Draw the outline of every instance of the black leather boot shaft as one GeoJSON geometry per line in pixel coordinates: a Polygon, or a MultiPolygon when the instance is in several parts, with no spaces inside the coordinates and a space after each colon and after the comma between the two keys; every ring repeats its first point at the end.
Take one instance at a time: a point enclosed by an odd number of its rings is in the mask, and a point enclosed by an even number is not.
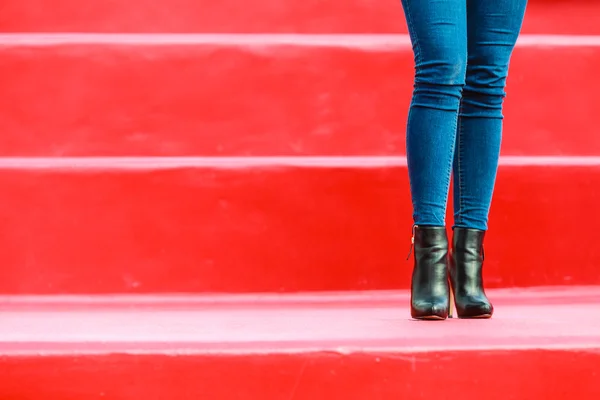
{"type": "Polygon", "coordinates": [[[459,228],[455,228],[453,238],[452,253],[450,261],[450,278],[455,300],[456,310],[459,318],[488,318],[492,316],[493,312],[493,307],[485,294],[483,280],[482,271],[484,259],[483,252],[483,243],[485,235],[485,231],[473,229],[459,228]]]}
{"type": "Polygon", "coordinates": [[[411,316],[416,319],[446,319],[448,315],[449,301],[448,266],[448,239],[445,227],[420,227],[416,226],[414,230],[414,265],[411,289],[411,316]]]}

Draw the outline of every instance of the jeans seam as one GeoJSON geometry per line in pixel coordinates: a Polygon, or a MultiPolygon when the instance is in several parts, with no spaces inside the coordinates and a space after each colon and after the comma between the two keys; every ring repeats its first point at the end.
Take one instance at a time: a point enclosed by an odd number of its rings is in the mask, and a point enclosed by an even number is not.
{"type": "MultiPolygon", "coordinates": [[[[420,60],[421,54],[419,41],[415,31],[414,26],[412,19],[412,12],[408,1],[402,1],[403,6],[404,5],[405,9],[407,24],[409,29],[409,33],[413,41],[415,65],[415,77],[416,75],[416,67],[420,60]]],[[[407,118],[407,125],[412,113],[413,107],[412,100],[411,102],[407,118]]],[[[409,178],[409,185],[411,193],[413,193],[413,183],[409,178]]],[[[416,215],[413,203],[413,220],[415,220],[416,215]]],[[[408,124],[407,127],[408,130],[408,124]]]]}
{"type": "MultiPolygon", "coordinates": [[[[456,135],[458,134],[459,112],[457,112],[454,125],[453,131],[455,132],[455,136],[452,141],[452,147],[449,153],[450,154],[448,166],[446,176],[446,187],[445,192],[447,196],[450,188],[450,184],[453,165],[455,149],[456,147],[456,135]]],[[[445,210],[447,210],[448,201],[448,197],[446,196],[445,210]]],[[[459,108],[460,110],[460,105],[459,108]]]]}
{"type": "Polygon", "coordinates": [[[458,196],[456,196],[458,200],[458,221],[455,221],[455,225],[462,225],[462,210],[463,200],[462,195],[464,191],[463,186],[464,181],[461,167],[462,163],[463,149],[464,147],[462,143],[462,123],[461,116],[463,109],[463,102],[461,98],[458,115],[457,134],[457,140],[458,150],[456,155],[457,159],[457,177],[458,183],[456,186],[458,190],[458,196]]]}

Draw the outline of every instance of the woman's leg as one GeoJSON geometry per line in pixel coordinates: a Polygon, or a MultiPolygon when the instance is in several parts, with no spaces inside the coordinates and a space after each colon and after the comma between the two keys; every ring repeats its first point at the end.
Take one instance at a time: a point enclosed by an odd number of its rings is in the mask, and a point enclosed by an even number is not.
{"type": "Polygon", "coordinates": [[[416,70],[414,90],[408,118],[407,137],[407,149],[408,167],[413,207],[413,218],[416,226],[444,226],[454,151],[459,104],[465,79],[467,56],[467,25],[466,0],[402,0],[414,51],[416,70]]]}
{"type": "Polygon", "coordinates": [[[468,57],[466,79],[459,116],[453,169],[454,175],[454,223],[456,227],[487,230],[488,215],[494,187],[499,157],[502,131],[502,108],[510,58],[522,25],[527,0],[467,0],[468,57]]]}
{"type": "Polygon", "coordinates": [[[461,103],[454,161],[454,190],[455,222],[449,270],[451,284],[454,292],[457,315],[462,318],[490,318],[493,313],[493,307],[484,291],[482,271],[484,258],[483,253],[483,244],[499,158],[502,129],[502,106],[505,95],[504,91],[510,58],[520,30],[526,6],[526,0],[467,0],[468,59],[466,82],[461,103]]]}
{"type": "Polygon", "coordinates": [[[445,226],[445,215],[453,158],[459,105],[466,72],[467,45],[466,22],[466,0],[402,0],[412,41],[416,67],[415,86],[408,119],[407,140],[408,167],[413,205],[414,231],[414,265],[411,287],[411,317],[419,319],[444,319],[448,316],[449,304],[448,263],[448,242],[445,226]]]}

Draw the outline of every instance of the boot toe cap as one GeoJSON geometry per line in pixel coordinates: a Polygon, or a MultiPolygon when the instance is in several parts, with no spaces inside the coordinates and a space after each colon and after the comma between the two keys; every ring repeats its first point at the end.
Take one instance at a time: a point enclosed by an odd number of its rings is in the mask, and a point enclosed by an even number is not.
{"type": "Polygon", "coordinates": [[[461,318],[490,318],[493,313],[493,307],[490,303],[486,302],[479,302],[475,303],[466,304],[460,311],[459,316],[461,318]]]}
{"type": "Polygon", "coordinates": [[[413,303],[411,309],[411,316],[416,319],[446,319],[448,316],[448,304],[444,304],[447,302],[423,301],[413,303]]]}

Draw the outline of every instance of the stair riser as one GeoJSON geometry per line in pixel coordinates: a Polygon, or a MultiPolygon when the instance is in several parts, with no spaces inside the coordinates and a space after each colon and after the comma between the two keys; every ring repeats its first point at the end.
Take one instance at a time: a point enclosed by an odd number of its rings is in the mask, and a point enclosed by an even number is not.
{"type": "MultiPolygon", "coordinates": [[[[385,47],[367,35],[366,44],[353,44],[352,39],[334,39],[332,45],[262,45],[222,44],[226,40],[215,35],[213,44],[154,46],[148,43],[128,46],[104,44],[54,45],[26,45],[0,48],[0,86],[4,92],[0,100],[0,156],[130,155],[374,155],[403,154],[405,150],[405,126],[412,87],[413,61],[407,38],[398,37],[396,45],[385,47]]],[[[600,47],[549,47],[520,47],[514,55],[505,108],[504,154],[529,155],[569,154],[574,155],[600,155],[600,141],[596,128],[600,83],[596,76],[600,66],[600,47]]]]}
{"type": "MultiPolygon", "coordinates": [[[[240,32],[311,32],[334,33],[352,32],[356,33],[371,32],[385,33],[406,31],[400,0],[375,3],[363,0],[322,2],[318,0],[276,2],[268,1],[253,1],[252,13],[240,0],[221,0],[217,2],[206,0],[136,1],[121,0],[117,1],[89,0],[82,2],[71,0],[50,3],[38,0],[4,0],[0,20],[0,31],[9,32],[35,31],[40,32],[240,32]]],[[[594,0],[586,1],[530,0],[524,27],[525,32],[545,33],[600,34],[600,27],[590,15],[596,15],[600,8],[594,0]]]]}
{"type": "MultiPolygon", "coordinates": [[[[2,234],[4,247],[0,260],[0,293],[42,293],[229,292],[387,289],[408,287],[412,262],[403,261],[410,244],[411,210],[406,168],[257,167],[246,169],[203,168],[116,170],[0,169],[2,234]]],[[[500,170],[486,245],[485,277],[489,287],[571,284],[600,284],[600,253],[592,251],[596,246],[595,226],[600,225],[600,214],[593,211],[599,202],[600,167],[530,167],[504,166],[500,170]]]]}
{"type": "Polygon", "coordinates": [[[293,398],[306,400],[342,398],[351,400],[413,398],[459,398],[467,400],[481,399],[482,392],[488,400],[521,399],[547,399],[551,400],[596,399],[600,394],[596,373],[600,355],[597,351],[528,351],[509,350],[497,352],[483,351],[429,353],[425,354],[385,353],[348,354],[322,353],[287,355],[205,356],[184,355],[176,356],[150,355],[73,356],[55,357],[3,357],[0,361],[0,369],[6,372],[0,377],[0,395],[4,398],[42,398],[50,400],[76,399],[94,394],[111,399],[162,399],[166,398],[189,399],[207,398],[228,400],[293,398]]]}

